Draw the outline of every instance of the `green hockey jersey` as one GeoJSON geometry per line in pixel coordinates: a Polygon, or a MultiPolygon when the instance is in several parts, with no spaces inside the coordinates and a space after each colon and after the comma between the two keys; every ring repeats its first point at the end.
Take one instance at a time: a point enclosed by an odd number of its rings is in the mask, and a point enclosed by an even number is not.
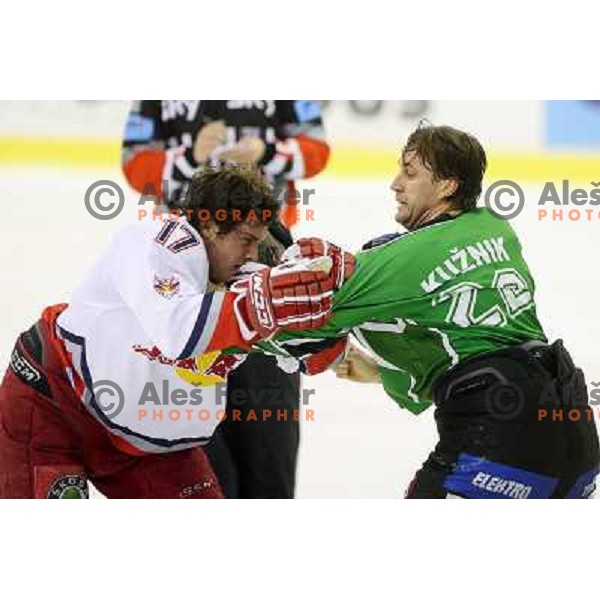
{"type": "Polygon", "coordinates": [[[485,209],[475,209],[451,219],[437,221],[357,254],[357,267],[355,273],[335,296],[332,318],[324,328],[305,332],[283,332],[262,348],[277,353],[285,353],[285,347],[308,348],[320,339],[335,338],[351,334],[371,352],[378,365],[382,382],[387,393],[403,407],[417,414],[431,405],[433,383],[444,373],[459,362],[477,355],[534,340],[547,341],[537,318],[534,300],[534,282],[522,255],[520,243],[509,223],[494,216],[485,209]]]}

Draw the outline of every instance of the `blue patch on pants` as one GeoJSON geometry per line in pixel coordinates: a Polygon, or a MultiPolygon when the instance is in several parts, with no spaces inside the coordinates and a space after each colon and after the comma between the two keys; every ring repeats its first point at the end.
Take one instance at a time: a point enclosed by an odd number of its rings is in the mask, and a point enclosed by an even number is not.
{"type": "Polygon", "coordinates": [[[446,477],[444,484],[445,489],[462,496],[475,499],[536,499],[549,498],[558,484],[558,479],[542,475],[525,470],[490,461],[480,457],[462,453],[452,474],[446,477]]]}
{"type": "Polygon", "coordinates": [[[573,499],[585,499],[590,497],[596,489],[595,479],[600,471],[600,467],[596,467],[580,476],[574,485],[569,491],[566,496],[566,498],[573,499]]]}

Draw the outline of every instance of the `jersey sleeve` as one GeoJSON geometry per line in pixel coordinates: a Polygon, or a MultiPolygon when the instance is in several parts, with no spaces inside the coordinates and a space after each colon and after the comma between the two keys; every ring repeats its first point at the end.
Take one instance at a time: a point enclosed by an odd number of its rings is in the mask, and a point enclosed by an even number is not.
{"type": "Polygon", "coordinates": [[[131,311],[146,333],[167,358],[182,359],[196,356],[210,351],[236,348],[243,349],[245,343],[238,326],[234,310],[234,294],[230,292],[208,291],[208,261],[202,240],[187,223],[180,221],[167,221],[157,235],[156,228],[134,226],[128,227],[117,236],[106,256],[105,269],[113,287],[131,311]]]}
{"type": "Polygon", "coordinates": [[[320,102],[315,100],[282,100],[276,102],[276,143],[267,145],[264,156],[261,161],[265,173],[273,177],[279,177],[292,181],[299,178],[313,177],[324,169],[329,157],[330,149],[325,137],[325,133],[322,118],[320,102]]]}

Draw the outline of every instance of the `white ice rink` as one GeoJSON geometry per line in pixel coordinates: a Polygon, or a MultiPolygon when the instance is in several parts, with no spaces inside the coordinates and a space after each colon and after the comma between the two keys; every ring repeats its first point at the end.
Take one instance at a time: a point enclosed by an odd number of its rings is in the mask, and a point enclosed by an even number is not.
{"type": "MultiPolygon", "coordinates": [[[[116,230],[137,217],[137,196],[129,191],[119,171],[60,171],[56,169],[4,168],[0,170],[0,198],[5,216],[2,225],[2,280],[0,334],[0,364],[3,371],[18,333],[32,324],[46,305],[68,300],[71,291],[116,230]],[[90,183],[102,179],[115,179],[126,191],[125,210],[114,220],[100,221],[91,217],[84,207],[84,194],[90,183]]],[[[299,498],[398,498],[433,444],[435,437],[431,410],[417,418],[398,408],[377,386],[350,384],[327,374],[304,380],[304,387],[316,389],[310,403],[316,421],[303,424],[297,492],[299,498]]],[[[572,222],[537,221],[537,202],[542,186],[526,188],[526,208],[514,222],[537,284],[538,313],[549,338],[562,337],[591,382],[600,382],[600,357],[596,345],[600,339],[598,262],[600,255],[600,220],[572,222]]],[[[394,229],[392,196],[385,180],[338,180],[322,177],[305,183],[305,187],[316,189],[307,208],[314,210],[314,222],[302,222],[296,233],[322,235],[351,249],[358,249],[363,241],[394,229]]]]}

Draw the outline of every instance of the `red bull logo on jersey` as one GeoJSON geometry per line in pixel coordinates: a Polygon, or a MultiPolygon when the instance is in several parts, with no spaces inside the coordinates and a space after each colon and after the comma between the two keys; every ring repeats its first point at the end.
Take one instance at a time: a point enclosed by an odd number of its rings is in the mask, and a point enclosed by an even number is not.
{"type": "Polygon", "coordinates": [[[143,355],[151,361],[173,367],[179,377],[188,383],[195,386],[211,386],[225,382],[230,372],[236,368],[245,360],[246,356],[238,354],[224,354],[219,351],[209,352],[196,357],[191,357],[183,359],[174,359],[164,356],[160,350],[155,346],[148,348],[138,345],[134,345],[132,350],[143,355]]]}
{"type": "Polygon", "coordinates": [[[176,277],[160,278],[156,276],[154,278],[154,283],[153,287],[158,294],[165,298],[171,298],[178,294],[180,290],[180,281],[176,277]]]}

